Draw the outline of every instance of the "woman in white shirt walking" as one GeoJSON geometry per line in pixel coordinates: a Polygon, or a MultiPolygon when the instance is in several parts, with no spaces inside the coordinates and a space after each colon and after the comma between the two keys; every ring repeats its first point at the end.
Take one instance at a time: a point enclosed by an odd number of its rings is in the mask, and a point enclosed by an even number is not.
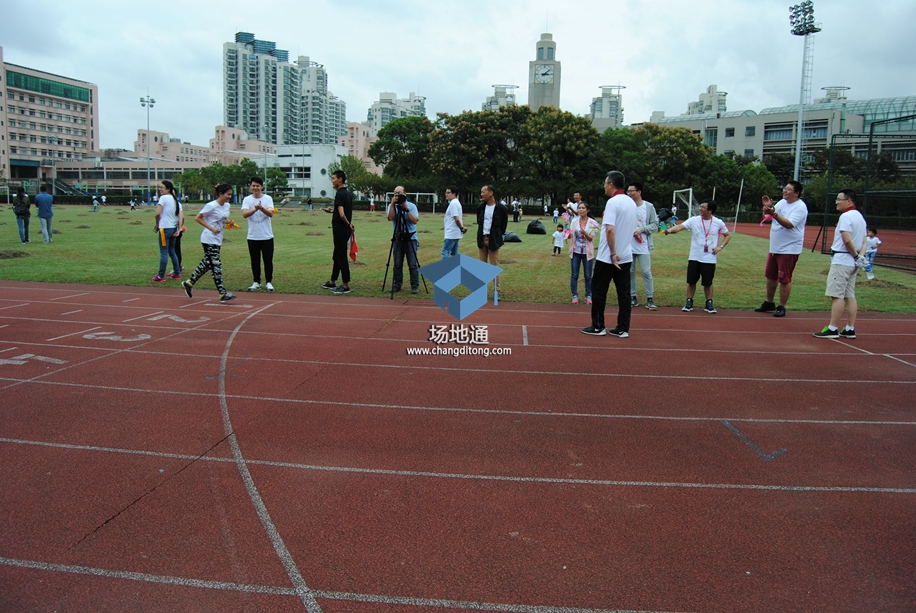
{"type": "Polygon", "coordinates": [[[224,226],[235,224],[229,217],[230,209],[228,204],[233,194],[232,187],[227,184],[221,184],[216,187],[217,199],[206,204],[197,215],[195,220],[204,227],[201,236],[201,241],[204,252],[204,257],[198,266],[192,273],[189,280],[183,281],[182,285],[188,297],[192,297],[192,289],[195,283],[210,269],[222,302],[233,300],[235,296],[227,292],[223,284],[220,254],[224,226]]]}

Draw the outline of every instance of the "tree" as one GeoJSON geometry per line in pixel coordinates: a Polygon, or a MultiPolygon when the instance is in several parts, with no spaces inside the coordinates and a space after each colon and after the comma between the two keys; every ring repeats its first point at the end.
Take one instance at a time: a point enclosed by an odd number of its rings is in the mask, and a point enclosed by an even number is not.
{"type": "Polygon", "coordinates": [[[766,167],[775,177],[779,185],[784,185],[793,180],[795,159],[794,154],[782,154],[776,153],[768,155],[764,158],[763,163],[766,167]]]}
{"type": "Polygon", "coordinates": [[[500,194],[523,194],[526,190],[526,180],[529,169],[527,147],[530,139],[525,127],[532,113],[528,106],[506,106],[496,111],[466,112],[452,116],[440,112],[430,139],[430,168],[444,184],[456,184],[470,194],[474,194],[483,184],[493,184],[500,194]]]}
{"type": "Polygon", "coordinates": [[[559,201],[561,192],[570,194],[580,188],[580,184],[587,180],[587,163],[593,155],[600,136],[587,117],[578,117],[571,113],[559,110],[551,106],[543,106],[531,115],[525,126],[529,141],[525,149],[529,157],[532,170],[532,178],[538,182],[538,186],[552,197],[555,203],[559,201]]]}
{"type": "Polygon", "coordinates": [[[742,176],[745,181],[742,198],[742,206],[746,211],[749,207],[751,208],[760,206],[762,195],[769,195],[777,200],[782,197],[778,195],[779,186],[775,176],[762,164],[749,164],[742,167],[742,176]]]}
{"type": "Polygon", "coordinates": [[[288,187],[288,176],[281,168],[268,168],[267,175],[266,190],[270,193],[275,193],[281,190],[285,191],[288,187]]]}
{"type": "Polygon", "coordinates": [[[196,169],[189,169],[184,172],[174,176],[172,180],[177,184],[181,184],[181,191],[185,194],[192,195],[200,199],[204,199],[212,193],[214,187],[200,171],[196,169]]]}
{"type": "Polygon", "coordinates": [[[378,140],[370,146],[368,153],[376,165],[384,165],[384,175],[397,179],[429,177],[431,172],[428,160],[430,137],[433,127],[428,118],[414,116],[397,119],[385,125],[377,134],[378,140]]]}
{"type": "Polygon", "coordinates": [[[329,174],[341,169],[346,175],[349,189],[354,192],[369,193],[371,181],[369,174],[373,174],[367,171],[363,162],[353,156],[347,155],[342,157],[339,161],[335,161],[330,164],[327,169],[329,174]]]}
{"type": "Polygon", "coordinates": [[[737,203],[743,172],[736,162],[723,155],[711,155],[701,171],[698,186],[695,186],[695,192],[700,191],[699,198],[712,197],[715,190],[716,200],[719,205],[737,203]]]}
{"type": "Polygon", "coordinates": [[[691,187],[699,188],[699,176],[714,151],[687,128],[674,128],[652,124],[645,124],[634,131],[627,128],[609,129],[603,134],[599,144],[598,159],[608,170],[617,169],[624,173],[628,181],[641,181],[645,185],[644,197],[648,194],[656,198],[670,194],[673,190],[691,187]]]}

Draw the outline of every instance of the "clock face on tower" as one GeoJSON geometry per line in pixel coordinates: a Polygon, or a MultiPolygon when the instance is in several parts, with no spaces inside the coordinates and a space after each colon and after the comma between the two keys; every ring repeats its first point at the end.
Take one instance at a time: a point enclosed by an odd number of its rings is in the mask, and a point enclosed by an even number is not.
{"type": "Polygon", "coordinates": [[[552,83],[554,80],[554,66],[547,64],[539,64],[535,66],[534,78],[536,83],[552,83]]]}

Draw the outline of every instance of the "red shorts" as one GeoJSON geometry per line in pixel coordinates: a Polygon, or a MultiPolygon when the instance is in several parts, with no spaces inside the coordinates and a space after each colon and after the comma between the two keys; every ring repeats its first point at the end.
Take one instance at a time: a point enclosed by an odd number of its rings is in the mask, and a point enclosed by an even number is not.
{"type": "Polygon", "coordinates": [[[765,270],[765,278],[778,281],[781,284],[791,283],[792,277],[799,255],[797,254],[777,254],[769,253],[767,258],[765,270]]]}

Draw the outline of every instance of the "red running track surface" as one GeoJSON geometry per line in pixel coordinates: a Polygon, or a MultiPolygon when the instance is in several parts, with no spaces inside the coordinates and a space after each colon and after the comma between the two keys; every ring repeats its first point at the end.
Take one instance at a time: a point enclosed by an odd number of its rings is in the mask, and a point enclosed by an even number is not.
{"type": "Polygon", "coordinates": [[[782,321],[751,312],[634,311],[631,338],[588,337],[578,331],[590,321],[585,305],[489,304],[460,323],[426,299],[392,301],[345,296],[243,295],[227,306],[203,289],[190,301],[178,287],[140,289],[0,282],[0,509],[6,522],[0,537],[0,610],[407,612],[440,609],[541,613],[580,611],[728,612],[749,611],[913,611],[916,607],[913,561],[916,555],[916,316],[864,314],[854,342],[814,339],[826,315],[793,313],[782,321]],[[511,355],[408,355],[408,349],[470,346],[429,341],[431,326],[487,326],[487,349],[508,348],[511,355]]]}

